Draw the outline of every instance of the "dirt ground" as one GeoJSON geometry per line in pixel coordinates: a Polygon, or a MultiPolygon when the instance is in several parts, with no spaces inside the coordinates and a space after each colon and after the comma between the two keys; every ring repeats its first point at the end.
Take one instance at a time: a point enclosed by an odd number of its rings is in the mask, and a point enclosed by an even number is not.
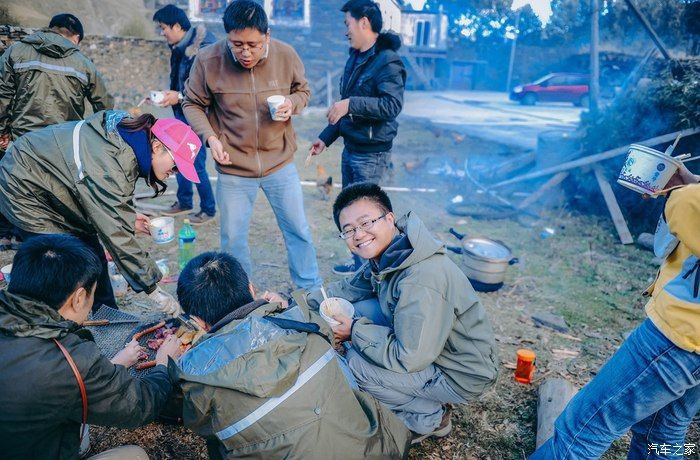
{"type": "MultiPolygon", "coordinates": [[[[457,408],[453,417],[454,429],[449,437],[436,441],[430,440],[411,450],[410,458],[495,459],[525,459],[535,448],[537,384],[547,377],[562,376],[580,387],[590,380],[644,316],[641,292],[652,280],[658,266],[651,263],[652,254],[636,247],[619,245],[612,223],[606,216],[578,215],[564,205],[538,211],[543,216],[522,222],[514,220],[479,220],[449,215],[444,208],[457,194],[470,201],[478,194],[476,188],[459,176],[465,158],[488,180],[490,166],[520,153],[410,120],[403,121],[393,154],[394,170],[386,186],[436,188],[435,192],[390,192],[396,212],[415,211],[432,231],[451,246],[459,243],[447,230],[452,227],[471,236],[484,236],[504,241],[520,261],[508,269],[505,286],[498,292],[480,295],[495,330],[501,362],[500,375],[496,386],[479,400],[457,408]],[[537,353],[536,381],[529,386],[514,382],[512,366],[517,348],[528,347],[537,353]],[[567,336],[534,325],[529,315],[546,311],[563,317],[570,328],[567,336]],[[540,236],[546,226],[555,231],[553,235],[544,239],[540,236]],[[556,348],[571,351],[564,356],[553,352],[556,348]]],[[[153,459],[207,458],[203,441],[186,429],[154,424],[133,431],[92,427],[92,441],[96,452],[127,443],[142,445],[153,459]]],[[[259,193],[249,235],[255,267],[253,281],[259,288],[282,291],[291,289],[283,240],[263,193],[259,193]]],[[[306,214],[312,228],[320,268],[326,283],[339,278],[331,273],[332,265],[348,255],[344,243],[337,237],[331,215],[332,201],[339,189],[334,189],[327,201],[315,186],[304,186],[306,214]]],[[[316,164],[303,168],[307,148],[324,124],[321,113],[312,113],[295,119],[299,148],[295,159],[302,180],[317,181],[316,164]]],[[[218,250],[218,222],[197,228],[197,251],[218,250]]],[[[322,155],[319,161],[338,184],[340,177],[339,156],[342,146],[340,142],[322,155]]],[[[172,269],[176,268],[177,242],[157,247],[144,238],[155,258],[169,257],[172,269]]],[[[604,459],[626,459],[627,437],[614,443],[604,459]]],[[[697,420],[691,427],[686,442],[700,444],[700,428],[697,420]]],[[[127,295],[122,308],[137,311],[132,301],[140,296],[127,295]]],[[[5,252],[0,258],[4,262],[12,255],[5,252]]],[[[159,203],[170,203],[166,196],[159,203]]],[[[166,288],[174,292],[173,283],[166,288]]],[[[459,264],[459,255],[452,255],[459,264]]]]}

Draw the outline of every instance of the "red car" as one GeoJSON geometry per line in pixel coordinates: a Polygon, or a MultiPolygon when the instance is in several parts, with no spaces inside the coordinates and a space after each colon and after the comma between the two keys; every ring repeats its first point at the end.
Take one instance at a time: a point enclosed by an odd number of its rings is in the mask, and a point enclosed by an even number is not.
{"type": "Polygon", "coordinates": [[[510,99],[519,102],[523,105],[533,105],[538,102],[570,102],[577,106],[588,106],[589,80],[589,76],[585,74],[573,73],[552,73],[541,78],[532,83],[515,87],[510,94],[510,99]]]}

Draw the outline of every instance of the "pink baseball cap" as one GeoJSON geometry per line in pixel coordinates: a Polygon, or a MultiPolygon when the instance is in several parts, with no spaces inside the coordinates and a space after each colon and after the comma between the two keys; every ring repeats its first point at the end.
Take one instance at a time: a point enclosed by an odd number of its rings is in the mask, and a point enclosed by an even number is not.
{"type": "Polygon", "coordinates": [[[151,130],[154,135],[170,150],[179,172],[187,179],[192,182],[196,183],[200,182],[199,178],[194,166],[194,162],[202,144],[200,139],[195,133],[190,126],[183,122],[174,118],[163,118],[156,121],[151,130]]]}

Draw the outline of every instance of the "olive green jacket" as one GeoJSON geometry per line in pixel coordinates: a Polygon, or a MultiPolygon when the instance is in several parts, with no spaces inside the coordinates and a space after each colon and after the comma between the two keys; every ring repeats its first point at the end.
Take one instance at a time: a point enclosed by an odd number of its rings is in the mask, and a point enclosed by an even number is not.
{"type": "Polygon", "coordinates": [[[281,314],[276,304],[263,304],[241,320],[233,320],[206,336],[175,365],[171,363],[170,373],[183,389],[184,401],[183,418],[186,426],[206,438],[210,458],[244,459],[357,459],[402,458],[407,454],[410,437],[409,431],[391,412],[368,394],[352,390],[338,363],[336,353],[326,340],[333,333],[318,314],[300,306],[281,314]],[[319,333],[301,332],[297,329],[284,330],[261,317],[272,313],[283,318],[320,327],[319,333]]]}
{"type": "Polygon", "coordinates": [[[111,255],[120,270],[134,290],[152,292],[163,275],[135,237],[136,213],[132,202],[139,171],[134,152],[115,130],[116,122],[124,116],[123,112],[101,111],[80,122],[70,122],[52,126],[29,133],[14,142],[0,163],[0,211],[12,224],[28,232],[44,234],[57,233],[87,236],[96,233],[111,255]]]}
{"type": "Polygon", "coordinates": [[[113,108],[113,99],[108,93],[102,78],[91,61],[81,53],[78,47],[61,35],[50,30],[42,30],[23,38],[9,47],[0,57],[0,133],[10,132],[12,141],[30,131],[54,124],[83,119],[85,109],[85,99],[89,100],[94,112],[113,108]]]}
{"type": "MultiPolygon", "coordinates": [[[[353,302],[376,297],[389,327],[373,324],[366,317],[357,321],[352,330],[352,345],[365,359],[378,366],[400,373],[420,372],[432,363],[441,368],[454,390],[467,400],[474,399],[493,385],[497,376],[497,354],[494,335],[485,311],[469,281],[460,269],[447,255],[443,244],[432,237],[428,229],[415,214],[410,213],[397,221],[396,225],[400,232],[408,237],[411,249],[409,256],[395,257],[396,263],[378,272],[370,261],[353,277],[331,284],[327,290],[328,295],[341,297],[353,302]]],[[[309,297],[310,304],[317,307],[320,293],[314,291],[309,297]]],[[[389,255],[391,245],[382,257],[389,255]]]]}

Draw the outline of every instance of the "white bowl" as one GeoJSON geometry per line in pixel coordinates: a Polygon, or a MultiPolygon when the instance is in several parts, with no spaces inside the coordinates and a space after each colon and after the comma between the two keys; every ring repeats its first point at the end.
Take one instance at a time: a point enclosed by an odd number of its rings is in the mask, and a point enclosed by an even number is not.
{"type": "Polygon", "coordinates": [[[12,264],[8,264],[8,265],[2,267],[0,270],[6,283],[9,283],[10,281],[12,268],[12,264]]]}
{"type": "Polygon", "coordinates": [[[345,299],[337,297],[329,297],[320,304],[319,312],[323,319],[331,326],[336,326],[340,324],[338,321],[334,320],[332,316],[340,314],[352,318],[355,312],[353,304],[345,299]]]}
{"type": "Polygon", "coordinates": [[[173,217],[159,217],[157,218],[151,219],[150,229],[151,235],[155,243],[160,244],[170,243],[175,237],[175,228],[174,223],[175,221],[173,217]]]}
{"type": "Polygon", "coordinates": [[[626,160],[620,172],[617,182],[621,185],[642,194],[646,194],[656,197],[656,193],[664,189],[671,178],[681,165],[681,162],[659,151],[642,145],[631,144],[626,160]]]}

